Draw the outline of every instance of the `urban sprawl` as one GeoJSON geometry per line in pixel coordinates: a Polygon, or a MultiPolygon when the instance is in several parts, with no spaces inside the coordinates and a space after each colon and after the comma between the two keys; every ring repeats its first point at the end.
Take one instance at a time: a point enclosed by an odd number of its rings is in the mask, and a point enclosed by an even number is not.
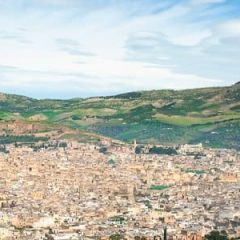
{"type": "Polygon", "coordinates": [[[113,235],[119,234],[126,239],[133,239],[137,236],[143,236],[147,239],[163,239],[163,229],[167,228],[167,239],[201,240],[205,235],[213,230],[226,231],[229,237],[236,238],[240,236],[240,154],[235,150],[203,148],[201,144],[195,145],[183,145],[166,148],[162,146],[127,144],[107,140],[96,143],[82,143],[72,140],[50,140],[46,142],[30,144],[8,144],[1,146],[0,161],[0,239],[47,239],[51,240],[70,239],[108,239],[113,235]]]}

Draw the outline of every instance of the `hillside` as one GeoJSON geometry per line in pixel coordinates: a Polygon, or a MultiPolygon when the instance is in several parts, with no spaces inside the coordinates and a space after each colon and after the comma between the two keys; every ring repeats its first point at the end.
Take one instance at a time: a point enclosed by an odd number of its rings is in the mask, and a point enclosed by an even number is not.
{"type": "Polygon", "coordinates": [[[177,91],[173,90],[160,90],[133,92],[107,97],[100,97],[84,99],[79,98],[67,100],[39,100],[17,95],[0,94],[0,118],[2,123],[13,121],[21,121],[26,123],[39,123],[47,125],[58,125],[89,132],[92,132],[121,140],[130,142],[134,139],[141,143],[156,143],[167,144],[190,143],[202,142],[205,146],[216,147],[223,147],[240,149],[240,83],[236,83],[235,85],[226,87],[195,89],[177,91]]]}

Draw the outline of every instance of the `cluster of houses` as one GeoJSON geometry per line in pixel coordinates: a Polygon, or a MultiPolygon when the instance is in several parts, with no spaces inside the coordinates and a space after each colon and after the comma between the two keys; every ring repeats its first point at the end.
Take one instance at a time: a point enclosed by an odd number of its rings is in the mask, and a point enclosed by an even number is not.
{"type": "Polygon", "coordinates": [[[229,236],[235,238],[240,236],[240,154],[234,150],[218,149],[206,149],[199,145],[194,146],[186,145],[179,148],[178,154],[173,155],[153,154],[136,154],[135,149],[136,145],[115,143],[108,141],[103,141],[99,144],[80,143],[76,141],[67,140],[62,144],[50,142],[46,147],[34,148],[30,146],[11,144],[6,145],[7,151],[0,153],[0,239],[42,240],[79,239],[108,239],[116,233],[126,239],[134,239],[138,236],[143,236],[147,239],[163,239],[163,229],[167,227],[167,238],[175,240],[202,240],[204,235],[215,229],[220,231],[225,230],[229,236]],[[198,157],[191,153],[197,153],[198,157]]]}

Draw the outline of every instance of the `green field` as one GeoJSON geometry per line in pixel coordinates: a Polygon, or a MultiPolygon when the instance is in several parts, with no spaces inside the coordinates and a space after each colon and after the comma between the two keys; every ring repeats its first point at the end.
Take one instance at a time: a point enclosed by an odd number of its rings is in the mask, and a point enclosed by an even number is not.
{"type": "Polygon", "coordinates": [[[199,117],[181,116],[173,115],[171,116],[158,113],[155,116],[156,119],[161,122],[184,127],[195,125],[203,125],[208,124],[221,122],[235,120],[239,120],[240,118],[240,114],[234,113],[225,113],[224,115],[220,115],[212,117],[199,117]]]}

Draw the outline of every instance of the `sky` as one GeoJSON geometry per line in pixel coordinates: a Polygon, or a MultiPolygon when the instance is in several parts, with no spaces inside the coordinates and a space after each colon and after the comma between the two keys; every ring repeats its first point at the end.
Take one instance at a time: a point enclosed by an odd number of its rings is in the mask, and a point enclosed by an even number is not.
{"type": "Polygon", "coordinates": [[[19,94],[37,98],[63,98],[84,97],[108,95],[132,91],[158,89],[182,89],[215,86],[225,86],[240,81],[240,0],[0,0],[0,92],[19,94]]]}

